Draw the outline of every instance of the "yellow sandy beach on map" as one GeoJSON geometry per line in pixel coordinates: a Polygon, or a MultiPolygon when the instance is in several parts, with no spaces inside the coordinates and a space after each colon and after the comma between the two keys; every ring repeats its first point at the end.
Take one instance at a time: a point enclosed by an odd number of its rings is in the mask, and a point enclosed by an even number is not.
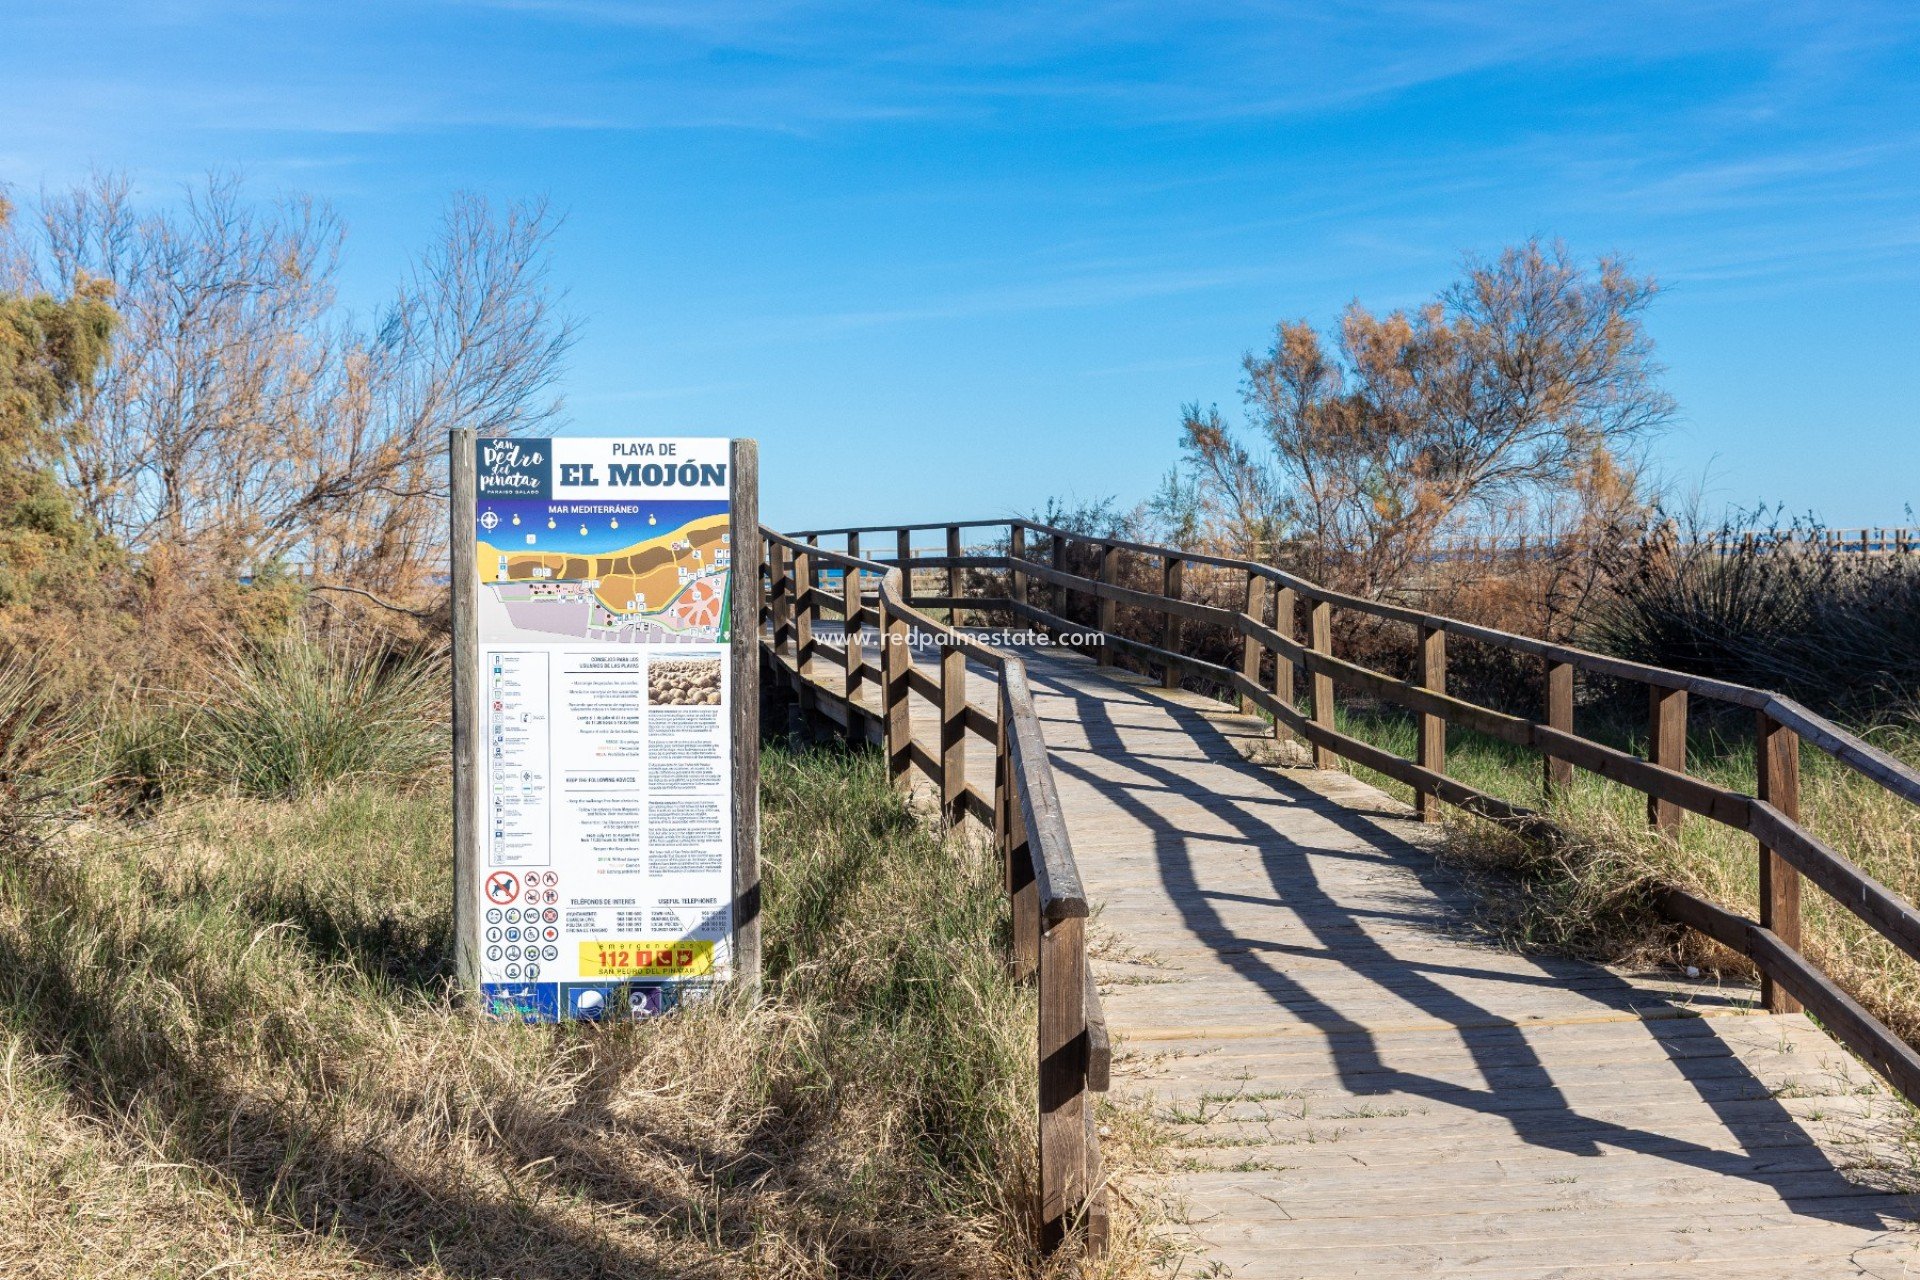
{"type": "Polygon", "coordinates": [[[729,533],[729,515],[721,513],[699,518],[609,554],[583,555],[561,552],[497,547],[482,540],[476,546],[481,583],[599,581],[594,594],[609,611],[618,614],[630,613],[629,601],[645,600],[644,609],[658,610],[682,588],[681,570],[697,573],[711,571],[729,533]]]}

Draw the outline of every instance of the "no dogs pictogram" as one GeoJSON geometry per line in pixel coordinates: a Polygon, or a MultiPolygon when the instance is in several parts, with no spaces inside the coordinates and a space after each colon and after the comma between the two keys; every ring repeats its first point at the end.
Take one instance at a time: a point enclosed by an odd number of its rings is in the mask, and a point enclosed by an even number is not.
{"type": "Polygon", "coordinates": [[[485,885],[485,891],[490,901],[499,904],[511,903],[517,897],[519,889],[519,880],[514,874],[504,871],[496,871],[489,876],[485,885]]]}

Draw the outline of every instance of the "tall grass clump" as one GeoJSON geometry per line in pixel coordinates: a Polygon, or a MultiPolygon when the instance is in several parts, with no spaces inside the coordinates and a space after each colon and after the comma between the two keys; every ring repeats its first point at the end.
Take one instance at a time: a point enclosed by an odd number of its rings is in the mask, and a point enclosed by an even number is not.
{"type": "Polygon", "coordinates": [[[1589,644],[1631,659],[1790,693],[1823,710],[1856,718],[1920,717],[1920,556],[1867,556],[1831,548],[1818,538],[1766,537],[1743,543],[1723,534],[1686,540],[1656,539],[1639,549],[1596,602],[1587,637],[1589,644]]]}
{"type": "Polygon", "coordinates": [[[297,630],[285,636],[231,649],[211,666],[202,679],[203,692],[186,709],[182,747],[188,769],[200,783],[258,798],[298,798],[345,782],[398,784],[414,778],[447,749],[448,676],[444,662],[347,639],[328,639],[297,630]]]}
{"type": "Polygon", "coordinates": [[[988,1212],[1001,1234],[1025,1232],[1031,1184],[1032,1115],[1036,1104],[1028,993],[1007,981],[1004,960],[1009,923],[997,862],[977,843],[932,839],[891,791],[880,756],[829,751],[768,756],[763,781],[767,803],[785,819],[767,834],[767,911],[780,924],[767,938],[766,970],[781,999],[820,1011],[827,1070],[837,1079],[863,1082],[888,1103],[889,1117],[876,1115],[872,1158],[850,1173],[855,1186],[914,1188],[910,1198],[934,1205],[971,1205],[988,1212]],[[887,1127],[906,1140],[903,1146],[877,1140],[887,1127]]]}
{"type": "Polygon", "coordinates": [[[51,689],[41,669],[32,661],[10,658],[0,660],[0,791],[17,799],[25,795],[44,796],[50,791],[59,792],[86,780],[88,730],[69,704],[51,689]]]}

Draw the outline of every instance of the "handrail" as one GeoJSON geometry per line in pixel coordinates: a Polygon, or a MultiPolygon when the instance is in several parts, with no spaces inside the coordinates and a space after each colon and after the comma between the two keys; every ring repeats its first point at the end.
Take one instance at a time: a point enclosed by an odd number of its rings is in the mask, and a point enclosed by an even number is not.
{"type": "Polygon", "coordinates": [[[1002,516],[970,521],[945,521],[911,524],[812,529],[793,531],[785,536],[795,539],[812,539],[880,531],[896,533],[1000,526],[1010,523],[1010,518],[1002,516]]]}
{"type": "Polygon", "coordinates": [[[1542,787],[1549,794],[1569,783],[1577,767],[1621,783],[1647,796],[1649,824],[1674,834],[1689,811],[1756,837],[1761,888],[1757,922],[1674,889],[1659,896],[1667,915],[1749,956],[1762,975],[1762,1003],[1776,1013],[1812,1007],[1829,1031],[1881,1071],[1908,1100],[1920,1106],[1920,1055],[1848,996],[1801,953],[1800,879],[1804,875],[1902,952],[1920,961],[1920,911],[1802,826],[1799,809],[1799,746],[1803,740],[1894,796],[1920,806],[1920,771],[1779,693],[1534,639],[1424,611],[1338,592],[1275,567],[1241,559],[1088,534],[1018,518],[995,521],[815,530],[802,537],[895,535],[900,556],[865,564],[898,572],[909,596],[914,568],[941,568],[948,578],[942,605],[1002,612],[1055,632],[1095,632],[1102,663],[1119,650],[1160,671],[1168,687],[1187,675],[1223,688],[1273,716],[1276,734],[1304,738],[1322,768],[1342,756],[1412,787],[1422,819],[1437,822],[1442,802],[1527,831],[1549,825],[1539,812],[1477,790],[1446,774],[1446,730],[1455,723],[1537,752],[1543,760],[1542,787]],[[1547,676],[1544,715],[1537,720],[1478,705],[1447,691],[1446,642],[1451,636],[1539,659],[1547,676]],[[1757,782],[1751,795],[1688,774],[1686,705],[1693,696],[1755,713],[1757,782]],[[1648,751],[1645,758],[1576,733],[1574,681],[1580,672],[1643,685],[1649,689],[1648,751]],[[1331,618],[1335,609],[1408,625],[1418,634],[1419,674],[1407,680],[1334,656],[1331,618]],[[1406,759],[1337,730],[1332,709],[1336,686],[1357,688],[1418,715],[1419,759],[1406,759]],[[1243,574],[1247,593],[1241,610],[1181,598],[1182,569],[1192,564],[1243,574]],[[1222,625],[1238,636],[1245,652],[1238,669],[1184,652],[1182,622],[1222,625]],[[1120,552],[1161,561],[1161,592],[1120,584],[1115,568],[1120,552]],[[1156,643],[1117,633],[1115,605],[1147,610],[1166,620],[1156,643]],[[963,554],[958,531],[969,528],[1005,529],[995,554],[963,554]],[[964,595],[966,569],[1005,573],[1004,593],[964,595]],[[909,532],[945,529],[945,556],[913,556],[909,532]],[[1097,604],[1094,623],[1072,622],[1060,612],[1069,595],[1097,604]],[[1093,575],[1068,570],[1066,550],[1075,545],[1094,551],[1093,575]],[[1052,540],[1050,563],[1028,557],[1028,534],[1052,540]],[[1051,590],[1046,609],[1027,598],[1035,583],[1051,590]],[[1308,710],[1301,711],[1296,683],[1309,685],[1308,710]]]}
{"type": "Polygon", "coordinates": [[[1032,980],[1039,993],[1035,1066],[1038,1088],[1036,1235],[1043,1250],[1056,1250],[1077,1232],[1091,1254],[1104,1250],[1109,1215],[1091,1093],[1106,1090],[1112,1056],[1099,994],[1086,959],[1086,926],[1090,908],[1074,859],[1038,717],[1021,660],[917,609],[906,570],[763,529],[763,654],[776,686],[790,690],[803,710],[840,727],[849,740],[882,745],[895,785],[910,786],[916,773],[939,795],[941,816],[951,826],[972,817],[993,833],[1014,923],[1008,966],[1016,980],[1032,980]],[[969,782],[965,746],[970,737],[992,744],[995,763],[991,795],[969,782]],[[968,664],[985,669],[998,688],[997,706],[991,712],[969,700],[968,664]],[[931,639],[940,651],[938,681],[916,668],[909,648],[915,636],[931,639]],[[938,736],[925,743],[916,738],[912,707],[915,697],[932,706],[938,736]],[[871,673],[862,636],[870,623],[879,637],[879,671],[871,673]],[[814,633],[823,613],[843,623],[838,645],[814,633]],[[818,584],[822,567],[841,570],[836,592],[818,584]],[[864,586],[869,574],[878,579],[870,598],[864,586]]]}
{"type": "MultiPolygon", "coordinates": [[[[1770,691],[1562,645],[1414,609],[1334,591],[1280,569],[1247,560],[1196,553],[1144,543],[1083,534],[1031,520],[1020,519],[945,525],[907,526],[917,529],[1006,525],[1090,545],[1252,573],[1310,599],[1352,611],[1510,649],[1586,671],[1722,701],[1764,714],[1903,798],[1920,805],[1920,772],[1793,700],[1770,691]]],[[[815,531],[803,536],[837,536],[895,530],[896,525],[815,531]]],[[[1124,602],[1153,607],[1130,596],[1124,602]]]]}

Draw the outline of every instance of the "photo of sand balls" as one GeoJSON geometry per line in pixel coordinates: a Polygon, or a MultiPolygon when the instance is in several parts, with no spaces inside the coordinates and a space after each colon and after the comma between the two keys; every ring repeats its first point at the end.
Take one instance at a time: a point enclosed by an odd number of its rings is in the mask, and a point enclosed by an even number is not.
{"type": "Polygon", "coordinates": [[[654,660],[649,665],[648,700],[651,706],[719,706],[721,699],[720,659],[693,659],[654,660]]]}

